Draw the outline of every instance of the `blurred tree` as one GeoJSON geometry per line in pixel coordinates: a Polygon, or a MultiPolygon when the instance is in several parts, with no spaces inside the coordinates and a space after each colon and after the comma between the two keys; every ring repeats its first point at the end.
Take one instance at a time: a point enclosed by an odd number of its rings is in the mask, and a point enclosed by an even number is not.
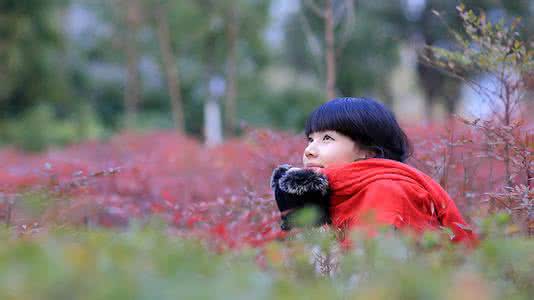
{"type": "MultiPolygon", "coordinates": [[[[339,20],[334,20],[334,0],[325,0],[322,6],[317,5],[314,0],[302,0],[301,4],[304,8],[308,8],[318,17],[322,18],[324,21],[324,53],[326,68],[326,92],[328,99],[335,98],[336,92],[336,57],[335,34],[335,21],[339,24],[339,20]]],[[[351,23],[353,23],[354,12],[354,5],[353,0],[345,0],[343,3],[343,7],[347,13],[343,16],[351,23]]],[[[338,50],[342,48],[338,46],[338,50]]],[[[341,6],[338,3],[337,6],[341,6]]]]}
{"type": "Polygon", "coordinates": [[[153,17],[157,24],[157,34],[161,56],[162,68],[166,76],[168,90],[174,123],[175,127],[182,133],[184,130],[184,123],[183,100],[181,89],[179,68],[176,63],[175,54],[172,44],[172,36],[170,32],[168,17],[168,11],[169,7],[167,1],[155,0],[153,3],[154,10],[153,17]]]}
{"type": "Polygon", "coordinates": [[[327,69],[326,76],[322,75],[316,76],[320,78],[326,78],[330,85],[335,81],[336,94],[347,95],[354,95],[366,93],[375,93],[384,101],[389,102],[391,98],[389,90],[387,76],[397,61],[397,43],[402,37],[402,26],[398,26],[405,23],[400,1],[385,1],[359,2],[347,1],[315,2],[303,0],[300,9],[288,18],[285,35],[286,59],[298,70],[302,72],[312,72],[316,74],[322,74],[323,64],[319,57],[331,57],[325,62],[334,61],[327,69]],[[320,4],[330,4],[332,8],[333,24],[327,22],[329,13],[321,12],[320,4]],[[336,49],[327,55],[322,49],[336,49]],[[335,39],[331,40],[332,34],[326,34],[334,27],[333,34],[335,39]],[[335,61],[339,62],[337,69],[334,65],[335,61]],[[335,72],[335,77],[327,74],[335,72]]]}
{"type": "Polygon", "coordinates": [[[343,95],[366,95],[373,96],[391,106],[393,98],[390,85],[390,75],[399,61],[399,43],[405,39],[406,20],[402,10],[403,1],[360,1],[356,3],[355,19],[352,30],[346,29],[345,45],[339,55],[339,60],[343,66],[339,73],[338,86],[343,95]]]}
{"type": "MultiPolygon", "coordinates": [[[[209,22],[206,13],[203,9],[197,2],[187,1],[167,1],[159,0],[160,4],[165,5],[169,30],[169,35],[170,47],[172,50],[172,62],[165,62],[161,56],[161,62],[165,64],[164,68],[175,67],[177,72],[176,87],[179,93],[182,94],[183,125],[184,131],[200,136],[202,135],[203,121],[202,114],[203,102],[203,68],[204,62],[201,55],[203,38],[206,32],[209,28],[209,22]]],[[[157,2],[158,0],[148,0],[149,3],[157,2]]],[[[175,111],[177,104],[174,109],[171,105],[171,110],[175,111]]],[[[173,83],[167,82],[168,87],[173,83]]],[[[166,80],[171,80],[168,75],[166,80]]],[[[159,50],[160,55],[164,54],[159,50]]],[[[153,52],[153,55],[159,55],[153,52]]],[[[171,99],[172,102],[176,101],[171,99]]]]}
{"type": "Polygon", "coordinates": [[[89,80],[85,71],[86,67],[86,63],[80,54],[80,45],[72,40],[70,29],[73,21],[69,16],[70,9],[73,7],[74,1],[64,2],[69,5],[64,5],[59,8],[61,21],[62,47],[57,51],[61,58],[61,62],[57,67],[57,73],[60,79],[63,95],[66,100],[64,104],[56,108],[59,116],[63,116],[63,119],[70,119],[77,124],[77,137],[72,140],[81,141],[90,138],[96,138],[100,133],[100,126],[89,98],[90,94],[89,80]]]}
{"type": "Polygon", "coordinates": [[[204,33],[201,42],[201,52],[203,64],[203,68],[204,87],[205,91],[203,127],[204,137],[206,145],[211,146],[221,143],[223,139],[223,126],[221,116],[221,99],[227,86],[221,75],[222,71],[219,62],[222,62],[224,55],[224,11],[219,9],[220,2],[209,0],[197,1],[197,3],[206,14],[207,29],[204,33]]]}
{"type": "MultiPolygon", "coordinates": [[[[391,104],[392,97],[389,85],[389,75],[398,61],[398,46],[402,41],[421,49],[424,44],[444,46],[450,45],[452,37],[443,23],[447,23],[454,29],[458,29],[460,22],[454,11],[458,1],[437,0],[417,1],[404,0],[392,1],[377,0],[373,1],[358,1],[352,6],[352,1],[332,0],[301,0],[300,8],[286,19],[284,46],[284,59],[300,73],[310,74],[319,81],[332,82],[331,70],[335,70],[335,87],[340,95],[357,95],[368,94],[375,95],[384,102],[391,104]],[[334,23],[335,44],[323,37],[328,31],[327,15],[331,4],[334,23]],[[335,48],[335,60],[337,68],[333,65],[328,67],[329,62],[324,60],[328,48],[335,48]],[[439,11],[446,19],[441,21],[431,11],[439,11]]],[[[455,112],[459,98],[462,84],[456,79],[450,78],[418,60],[417,67],[417,74],[425,99],[425,114],[431,119],[433,103],[442,102],[445,106],[448,113],[455,112]]],[[[488,10],[492,16],[520,15],[527,16],[528,24],[533,23],[528,16],[532,13],[527,1],[501,2],[486,0],[467,0],[467,6],[488,10]]]]}
{"type": "MultiPolygon", "coordinates": [[[[236,133],[238,118],[238,83],[245,78],[254,78],[261,82],[259,69],[266,59],[262,33],[267,21],[268,2],[260,2],[248,0],[204,1],[191,2],[155,0],[144,0],[145,10],[157,13],[157,6],[164,6],[168,23],[170,51],[172,58],[163,59],[161,27],[161,18],[156,18],[152,27],[156,38],[155,43],[146,42],[144,49],[151,55],[160,56],[165,68],[176,65],[177,79],[173,80],[176,88],[184,92],[183,102],[185,129],[192,133],[206,135],[206,128],[208,123],[225,131],[226,137],[236,133]],[[221,94],[214,95],[210,88],[210,82],[219,89],[221,94]],[[161,45],[157,52],[151,44],[161,45]],[[218,115],[209,121],[207,116],[218,115]],[[208,110],[206,103],[211,106],[208,110]]],[[[223,133],[216,133],[217,137],[223,133]]],[[[241,88],[250,88],[245,85],[241,88]]],[[[152,41],[153,36],[147,40],[152,41]]]]}
{"type": "Polygon", "coordinates": [[[226,76],[227,82],[225,105],[225,136],[231,136],[235,134],[236,126],[236,108],[237,86],[237,49],[239,37],[239,6],[237,1],[229,1],[229,2],[225,16],[226,22],[226,27],[225,32],[227,40],[226,76]]]}
{"type": "MultiPolygon", "coordinates": [[[[143,82],[140,77],[139,62],[142,51],[140,52],[139,31],[142,25],[142,20],[135,20],[142,15],[135,16],[135,7],[130,9],[131,22],[139,22],[133,30],[138,32],[132,35],[132,30],[128,30],[128,10],[120,4],[127,4],[122,0],[69,0],[69,8],[66,16],[69,20],[65,25],[65,31],[68,35],[69,59],[73,67],[69,74],[69,83],[73,97],[84,100],[91,105],[101,121],[108,127],[116,129],[133,121],[142,102],[143,82]],[[130,122],[123,118],[128,106],[130,107],[130,122]],[[127,105],[126,98],[131,103],[137,103],[134,105],[127,105]],[[128,70],[128,57],[129,53],[130,66],[128,70]],[[128,72],[132,75],[128,78],[128,72]]],[[[84,112],[83,108],[77,110],[84,112]]],[[[136,5],[134,2],[128,5],[136,5]]]]}
{"type": "Polygon", "coordinates": [[[240,133],[240,121],[254,110],[258,110],[262,104],[259,99],[265,96],[264,91],[266,85],[263,71],[268,64],[272,62],[271,49],[267,47],[264,34],[269,21],[269,10],[271,1],[238,0],[227,0],[231,5],[227,8],[233,8],[233,12],[227,10],[226,16],[227,20],[226,30],[227,34],[225,64],[225,74],[227,85],[225,100],[225,115],[227,136],[240,133]],[[258,88],[258,84],[264,88],[258,88]]]}
{"type": "Polygon", "coordinates": [[[62,93],[59,74],[55,72],[55,64],[60,62],[59,50],[62,44],[60,23],[56,21],[61,20],[58,9],[64,2],[59,0],[30,0],[26,1],[10,0],[2,0],[0,4],[0,119],[18,115],[30,106],[43,101],[52,101],[56,102],[64,100],[62,93]]]}
{"type": "Polygon", "coordinates": [[[123,45],[126,56],[126,81],[124,97],[125,109],[125,123],[126,127],[133,127],[136,122],[137,108],[139,102],[140,102],[141,89],[139,66],[138,41],[138,32],[143,20],[142,9],[139,0],[120,0],[119,5],[125,8],[125,14],[122,15],[125,23],[124,32],[125,30],[123,45]]]}
{"type": "MultiPolygon", "coordinates": [[[[221,133],[214,133],[221,128],[225,128],[226,135],[230,136],[236,131],[237,123],[237,102],[239,94],[237,87],[241,78],[252,77],[261,80],[259,70],[265,60],[264,48],[262,35],[267,19],[268,2],[247,0],[234,0],[218,1],[205,0],[195,2],[203,13],[204,29],[197,32],[198,44],[195,53],[189,52],[188,57],[198,59],[199,64],[202,68],[202,78],[203,84],[200,85],[204,99],[204,134],[207,140],[209,131],[213,133],[208,136],[223,136],[221,133]],[[224,112],[221,104],[224,94],[224,112]],[[222,111],[225,118],[219,118],[222,111]],[[219,123],[224,119],[225,124],[219,123]]],[[[215,143],[206,141],[210,144],[215,143]]]]}
{"type": "MultiPolygon", "coordinates": [[[[418,58],[416,68],[419,82],[423,91],[425,103],[425,115],[428,120],[433,120],[433,106],[438,103],[443,103],[447,114],[451,115],[456,111],[460,98],[462,84],[460,80],[451,77],[433,67],[426,64],[424,57],[432,58],[431,48],[423,46],[440,46],[452,50],[453,37],[450,30],[458,31],[461,26],[461,20],[456,13],[455,8],[458,3],[457,1],[437,0],[427,0],[422,2],[422,6],[418,8],[419,11],[411,15],[412,26],[408,28],[418,41],[418,58]]],[[[497,19],[502,17],[511,21],[512,16],[524,16],[529,23],[531,11],[528,1],[508,1],[464,0],[465,5],[476,10],[484,10],[488,12],[489,18],[497,19]]],[[[527,36],[530,27],[528,22],[524,32],[527,36]]]]}
{"type": "MultiPolygon", "coordinates": [[[[122,95],[123,84],[121,70],[123,63],[122,48],[116,37],[121,35],[116,34],[119,22],[117,15],[113,8],[116,1],[92,0],[68,0],[68,5],[63,11],[63,32],[65,39],[63,60],[67,65],[63,82],[67,87],[68,96],[72,107],[67,113],[79,115],[93,111],[97,115],[95,120],[109,128],[116,128],[124,103],[122,95]]],[[[87,130],[80,128],[80,133],[87,130]]],[[[85,118],[76,118],[81,121],[85,118]]]]}

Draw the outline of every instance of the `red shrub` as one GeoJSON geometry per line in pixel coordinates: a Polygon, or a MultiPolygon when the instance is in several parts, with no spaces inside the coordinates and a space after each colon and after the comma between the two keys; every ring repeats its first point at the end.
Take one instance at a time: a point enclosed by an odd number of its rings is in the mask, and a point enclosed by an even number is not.
{"type": "MultiPolygon", "coordinates": [[[[280,163],[300,164],[302,152],[306,144],[304,138],[268,130],[250,130],[242,138],[229,140],[222,145],[212,148],[205,148],[196,140],[165,131],[143,134],[125,133],[116,136],[107,143],[89,142],[39,155],[27,155],[8,148],[0,152],[0,209],[0,218],[17,225],[25,211],[12,210],[24,197],[24,191],[39,189],[50,191],[55,199],[36,221],[42,225],[65,222],[82,225],[127,226],[131,218],[143,219],[156,214],[167,220],[172,234],[201,236],[217,250],[231,249],[245,244],[259,246],[268,241],[283,236],[278,227],[279,217],[268,182],[272,171],[280,163]]],[[[491,145],[475,126],[452,120],[446,127],[434,126],[411,126],[406,128],[415,146],[415,156],[408,162],[431,175],[446,188],[468,219],[473,216],[486,214],[488,210],[501,207],[495,203],[498,194],[503,192],[505,170],[499,145],[491,145]]],[[[525,140],[525,146],[518,143],[525,134],[517,130],[518,151],[513,152],[513,184],[525,183],[525,171],[519,157],[524,154],[519,148],[532,149],[532,132],[525,140]]]]}

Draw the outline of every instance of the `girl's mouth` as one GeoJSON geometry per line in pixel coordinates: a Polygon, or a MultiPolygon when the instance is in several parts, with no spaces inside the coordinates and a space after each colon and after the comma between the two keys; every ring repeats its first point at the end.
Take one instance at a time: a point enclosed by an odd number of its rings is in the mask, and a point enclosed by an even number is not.
{"type": "Polygon", "coordinates": [[[306,164],[305,167],[308,168],[325,168],[321,165],[317,164],[306,164]]]}

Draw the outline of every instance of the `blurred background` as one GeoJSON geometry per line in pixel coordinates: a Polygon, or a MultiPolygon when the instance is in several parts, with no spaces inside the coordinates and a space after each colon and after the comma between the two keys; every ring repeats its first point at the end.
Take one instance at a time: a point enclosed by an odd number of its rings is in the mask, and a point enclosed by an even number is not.
{"type": "Polygon", "coordinates": [[[163,299],[167,298],[268,299],[320,298],[383,299],[531,299],[534,294],[534,160],[534,71],[532,64],[534,0],[462,0],[476,14],[475,21],[456,9],[460,1],[447,0],[0,0],[0,245],[0,299],[163,299]],[[368,242],[355,235],[354,249],[342,254],[333,246],[337,231],[303,232],[280,244],[280,215],[269,183],[272,170],[281,163],[300,164],[306,141],[301,133],[308,114],[321,103],[338,96],[374,97],[392,108],[415,146],[415,154],[408,163],[430,176],[444,188],[481,239],[480,247],[468,256],[462,247],[450,247],[450,229],[425,233],[420,240],[405,239],[390,232],[368,242]],[[427,44],[456,53],[469,48],[470,56],[455,55],[453,63],[467,58],[479,72],[465,72],[462,82],[422,63],[429,55],[427,44]],[[453,30],[490,40],[486,49],[476,42],[455,49],[453,30]],[[493,92],[507,90],[488,100],[465,85],[472,82],[493,92]],[[503,21],[503,27],[485,32],[482,20],[503,21]],[[523,17],[516,37],[512,19],[523,17]],[[467,120],[448,121],[451,114],[458,114],[467,120]],[[497,103],[508,108],[494,114],[497,103]],[[525,100],[528,106],[514,106],[518,100],[525,100]],[[519,110],[523,119],[511,114],[519,110]]]}
{"type": "MultiPolygon", "coordinates": [[[[248,126],[273,128],[301,132],[307,115],[318,105],[335,96],[368,96],[384,102],[394,110],[401,122],[437,122],[454,113],[475,117],[488,113],[489,107],[459,81],[423,64],[419,58],[424,45],[452,47],[452,36],[448,30],[459,29],[460,23],[455,7],[460,2],[448,0],[196,0],[0,0],[0,145],[16,145],[25,150],[40,151],[51,145],[63,145],[88,139],[109,137],[117,131],[170,129],[195,137],[212,146],[239,134],[248,126]]],[[[478,0],[464,2],[469,8],[486,10],[488,18],[510,20],[517,15],[522,17],[521,31],[527,41],[532,41],[534,2],[526,0],[505,1],[478,0]]],[[[484,85],[484,78],[471,78],[484,85]]]]}

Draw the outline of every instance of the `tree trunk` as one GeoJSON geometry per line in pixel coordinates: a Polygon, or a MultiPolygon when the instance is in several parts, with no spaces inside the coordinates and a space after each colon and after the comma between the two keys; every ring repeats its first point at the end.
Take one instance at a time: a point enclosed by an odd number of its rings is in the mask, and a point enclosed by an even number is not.
{"type": "Polygon", "coordinates": [[[225,136],[229,137],[234,135],[236,131],[236,109],[237,87],[237,44],[239,31],[238,30],[238,14],[236,5],[232,5],[229,10],[226,32],[228,48],[227,57],[227,72],[226,76],[227,80],[225,108],[225,136]]]}
{"type": "Polygon", "coordinates": [[[172,115],[175,127],[179,132],[184,132],[184,125],[183,100],[180,88],[181,84],[180,83],[179,69],[174,59],[171,42],[168,20],[164,5],[158,2],[155,9],[155,15],[158,27],[157,29],[158,39],[162,60],[162,67],[166,78],[172,113],[172,115]]]}
{"type": "Polygon", "coordinates": [[[124,45],[126,54],[126,59],[127,69],[124,99],[125,99],[125,110],[126,114],[125,119],[125,124],[127,128],[131,127],[135,124],[137,112],[137,107],[140,97],[140,75],[138,66],[139,60],[137,49],[137,32],[141,20],[139,2],[136,0],[124,0],[123,3],[126,7],[126,24],[125,41],[124,45]]]}
{"type": "Polygon", "coordinates": [[[324,21],[325,19],[325,32],[326,54],[326,84],[327,96],[329,100],[335,98],[336,92],[335,93],[336,85],[336,67],[335,58],[334,31],[333,0],[327,0],[325,4],[324,21]]]}

